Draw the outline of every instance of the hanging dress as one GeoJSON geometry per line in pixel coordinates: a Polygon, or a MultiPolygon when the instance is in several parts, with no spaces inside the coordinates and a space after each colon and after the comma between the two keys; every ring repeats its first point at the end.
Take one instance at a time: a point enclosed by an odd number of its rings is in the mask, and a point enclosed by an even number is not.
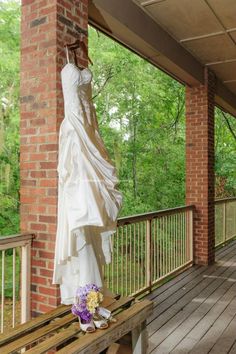
{"type": "Polygon", "coordinates": [[[117,180],[115,169],[110,160],[99,132],[95,110],[92,100],[92,91],[91,86],[92,74],[88,68],[81,70],[74,64],[69,62],[68,49],[67,52],[67,63],[61,71],[61,75],[64,103],[64,109],[65,115],[60,127],[59,137],[58,186],[58,219],[55,249],[53,284],[60,284],[61,298],[61,304],[73,304],[76,289],[89,283],[94,283],[103,288],[102,265],[111,261],[111,235],[115,232],[117,216],[122,203],[121,193],[116,188],[117,180]]]}

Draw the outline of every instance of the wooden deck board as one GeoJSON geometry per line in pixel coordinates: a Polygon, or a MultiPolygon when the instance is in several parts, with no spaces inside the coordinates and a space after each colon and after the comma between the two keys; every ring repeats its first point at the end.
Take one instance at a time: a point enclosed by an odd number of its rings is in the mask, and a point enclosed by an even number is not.
{"type": "Polygon", "coordinates": [[[193,267],[192,270],[188,270],[158,289],[147,297],[153,300],[155,305],[153,313],[148,320],[149,344],[149,353],[191,353],[195,354],[214,353],[236,353],[236,244],[236,240],[230,244],[217,252],[216,263],[209,267],[193,267]]]}

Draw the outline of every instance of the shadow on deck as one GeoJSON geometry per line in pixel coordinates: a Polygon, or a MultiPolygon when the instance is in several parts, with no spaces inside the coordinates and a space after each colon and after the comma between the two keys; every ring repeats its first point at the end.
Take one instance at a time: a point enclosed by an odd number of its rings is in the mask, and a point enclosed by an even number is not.
{"type": "Polygon", "coordinates": [[[227,246],[217,251],[216,262],[214,265],[208,267],[202,266],[194,266],[151,293],[147,298],[152,299],[155,303],[153,314],[148,320],[149,346],[149,353],[158,353],[162,354],[169,353],[186,353],[203,354],[207,353],[222,354],[227,353],[236,354],[236,240],[227,246]]]}

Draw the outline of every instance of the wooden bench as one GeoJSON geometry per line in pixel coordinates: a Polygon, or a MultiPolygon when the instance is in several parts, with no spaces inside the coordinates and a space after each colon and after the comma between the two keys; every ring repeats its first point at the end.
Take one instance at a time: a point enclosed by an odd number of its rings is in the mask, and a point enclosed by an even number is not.
{"type": "MultiPolygon", "coordinates": [[[[112,344],[125,337],[129,333],[131,333],[132,342],[131,346],[132,348],[129,352],[137,354],[142,354],[146,353],[147,347],[146,322],[147,317],[152,313],[153,303],[148,300],[137,302],[131,297],[125,297],[118,300],[110,298],[105,298],[103,305],[111,311],[117,320],[117,322],[112,322],[106,330],[97,330],[91,334],[84,334],[80,329],[79,323],[76,317],[71,314],[71,306],[61,305],[54,310],[49,312],[18,326],[9,333],[0,335],[0,354],[7,354],[14,353],[23,349],[28,354],[39,354],[46,353],[53,350],[61,354],[83,353],[85,354],[106,352],[108,347],[108,354],[115,353],[127,354],[124,350],[119,352],[119,344],[112,344]]],[[[129,345],[123,346],[128,349],[129,345]]]]}

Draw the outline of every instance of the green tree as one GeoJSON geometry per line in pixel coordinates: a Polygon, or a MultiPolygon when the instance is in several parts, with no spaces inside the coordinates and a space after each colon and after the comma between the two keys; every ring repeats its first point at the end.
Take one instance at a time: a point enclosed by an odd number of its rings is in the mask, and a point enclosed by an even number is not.
{"type": "Polygon", "coordinates": [[[18,2],[11,1],[6,3],[0,3],[0,73],[1,77],[0,88],[0,102],[1,106],[0,115],[0,233],[5,235],[18,232],[19,228],[19,162],[19,37],[20,15],[20,7],[18,2]]]}
{"type": "Polygon", "coordinates": [[[236,119],[228,114],[224,113],[220,109],[216,109],[215,120],[215,146],[216,152],[215,156],[216,186],[216,197],[228,197],[236,195],[236,167],[235,169],[236,161],[236,119]]]}
{"type": "MultiPolygon", "coordinates": [[[[94,63],[92,68],[94,100],[99,122],[100,130],[110,155],[116,166],[120,182],[119,187],[123,193],[124,199],[121,215],[127,215],[177,206],[185,203],[185,148],[184,87],[172,78],[102,34],[89,27],[89,51],[94,63]]],[[[0,234],[9,234],[17,232],[19,227],[19,49],[20,27],[20,4],[16,1],[0,3],[0,72],[1,76],[0,91],[0,234]]],[[[216,109],[216,193],[218,197],[236,195],[235,146],[236,119],[216,109]]]]}
{"type": "Polygon", "coordinates": [[[122,215],[144,212],[184,204],[185,194],[185,135],[184,112],[184,87],[150,64],[103,35],[90,28],[89,35],[89,43],[90,53],[94,62],[94,81],[95,101],[101,131],[107,147],[116,165],[119,174],[120,186],[124,196],[124,203],[122,211],[122,215]]]}

